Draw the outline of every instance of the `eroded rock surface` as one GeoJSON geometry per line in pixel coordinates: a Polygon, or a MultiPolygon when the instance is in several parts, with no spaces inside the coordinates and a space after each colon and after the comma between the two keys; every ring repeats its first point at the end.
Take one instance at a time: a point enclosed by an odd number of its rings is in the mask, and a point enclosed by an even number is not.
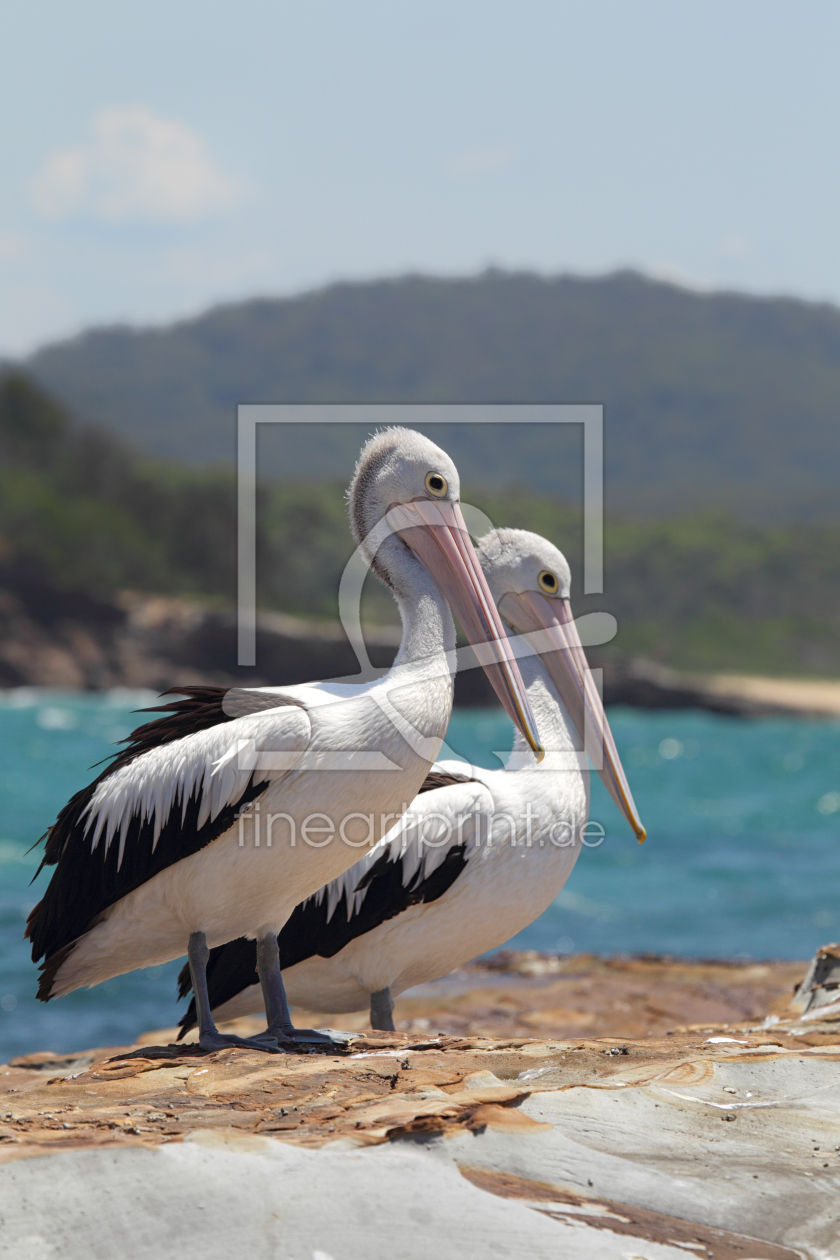
{"type": "Polygon", "coordinates": [[[455,991],[476,968],[461,974],[442,997],[420,993],[402,1000],[403,1023],[430,1022],[395,1034],[360,1032],[344,1053],[266,1054],[239,1048],[204,1054],[193,1044],[146,1044],[69,1056],[33,1055],[0,1068],[0,1255],[21,1258],[220,1256],[234,1254],[309,1260],[399,1257],[519,1256],[661,1260],[702,1256],[724,1260],[840,1257],[840,1023],[801,1020],[782,998],[804,974],[804,965],[755,969],[651,960],[609,964],[518,955],[465,991],[455,991]],[[574,985],[588,967],[594,1035],[548,1036],[532,1011],[546,1011],[549,1025],[561,1018],[543,1000],[554,984],[574,985]],[[668,986],[670,1010],[750,1008],[749,1015],[648,1033],[639,1009],[657,1029],[668,986]],[[489,1035],[483,1025],[496,1017],[519,1027],[530,1009],[536,1034],[489,1035]],[[640,984],[646,995],[624,1012],[608,1005],[640,984]],[[457,998],[458,1019],[476,1022],[473,1032],[447,1033],[457,998]],[[766,1019],[753,1009],[758,989],[764,994],[766,1019]]]}

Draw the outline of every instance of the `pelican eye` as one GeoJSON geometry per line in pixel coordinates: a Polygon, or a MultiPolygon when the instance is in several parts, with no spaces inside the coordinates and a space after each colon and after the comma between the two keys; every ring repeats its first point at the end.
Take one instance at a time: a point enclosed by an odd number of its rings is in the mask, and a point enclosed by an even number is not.
{"type": "Polygon", "coordinates": [[[446,495],[448,488],[448,482],[440,473],[430,472],[425,476],[425,486],[427,490],[433,497],[440,498],[446,495]]]}
{"type": "Polygon", "coordinates": [[[550,595],[556,595],[559,588],[559,583],[555,574],[547,570],[543,570],[538,577],[538,583],[541,590],[550,595]]]}

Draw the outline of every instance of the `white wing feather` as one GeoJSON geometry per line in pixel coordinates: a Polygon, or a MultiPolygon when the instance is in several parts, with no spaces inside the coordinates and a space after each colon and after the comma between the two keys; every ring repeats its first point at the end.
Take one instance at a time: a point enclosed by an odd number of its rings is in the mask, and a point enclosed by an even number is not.
{"type": "Polygon", "coordinates": [[[409,810],[373,848],[350,869],[314,894],[317,905],[327,898],[327,923],[331,920],[342,896],[346,897],[348,921],[359,912],[369,891],[368,887],[358,889],[358,885],[376,862],[387,852],[391,861],[402,860],[402,881],[405,888],[418,876],[418,882],[424,881],[443,863],[454,848],[464,844],[467,862],[481,844],[488,831],[488,820],[493,810],[493,797],[488,787],[482,782],[467,782],[434,789],[417,797],[409,810]]]}
{"type": "MultiPolygon", "coordinates": [[[[310,742],[311,729],[310,719],[303,708],[284,706],[226,722],[148,750],[100,782],[85,813],[85,834],[91,833],[91,851],[95,851],[104,833],[104,858],[115,836],[120,835],[119,866],[132,817],[139,815],[143,822],[154,822],[153,850],[171,813],[180,803],[182,824],[192,795],[200,795],[199,828],[216,818],[222,809],[238,800],[252,779],[255,754],[304,751],[310,742]],[[247,754],[239,757],[239,748],[247,748],[247,754]]],[[[266,780],[279,778],[285,771],[257,771],[266,780]]]]}

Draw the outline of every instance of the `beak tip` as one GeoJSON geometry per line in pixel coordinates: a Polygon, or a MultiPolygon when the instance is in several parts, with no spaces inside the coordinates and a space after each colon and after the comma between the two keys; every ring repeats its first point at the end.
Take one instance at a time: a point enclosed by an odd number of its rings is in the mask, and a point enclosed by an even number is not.
{"type": "Polygon", "coordinates": [[[537,742],[533,747],[533,749],[537,763],[541,763],[545,757],[545,749],[537,742]]]}
{"type": "Polygon", "coordinates": [[[645,841],[647,833],[645,828],[641,827],[637,832],[638,843],[641,844],[645,841]]]}

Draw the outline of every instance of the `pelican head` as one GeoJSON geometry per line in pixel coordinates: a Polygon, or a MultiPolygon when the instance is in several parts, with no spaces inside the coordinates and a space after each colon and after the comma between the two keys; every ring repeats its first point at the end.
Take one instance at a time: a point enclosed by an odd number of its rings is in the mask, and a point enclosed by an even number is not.
{"type": "Polygon", "coordinates": [[[377,538],[376,528],[394,506],[425,501],[449,504],[460,501],[460,479],[453,461],[443,450],[422,434],[402,427],[390,427],[375,434],[362,448],[348,494],[351,527],[355,537],[378,576],[390,587],[398,577],[387,561],[388,548],[380,546],[374,551],[368,540],[377,538]]]}
{"type": "Polygon", "coordinates": [[[571,571],[563,554],[549,541],[531,532],[512,529],[492,530],[478,542],[478,553],[488,585],[504,621],[518,633],[535,636],[533,641],[575,725],[583,745],[605,785],[641,843],[646,834],[634,802],[603,707],[603,703],[592,678],[570,606],[571,571]]]}
{"type": "Polygon", "coordinates": [[[374,435],[362,449],[348,495],[351,526],[357,542],[380,579],[404,598],[410,598],[410,574],[419,561],[425,567],[458,617],[502,703],[539,759],[544,755],[523,682],[500,617],[475,552],[460,507],[460,479],[451,458],[422,434],[395,426],[374,435]]]}

